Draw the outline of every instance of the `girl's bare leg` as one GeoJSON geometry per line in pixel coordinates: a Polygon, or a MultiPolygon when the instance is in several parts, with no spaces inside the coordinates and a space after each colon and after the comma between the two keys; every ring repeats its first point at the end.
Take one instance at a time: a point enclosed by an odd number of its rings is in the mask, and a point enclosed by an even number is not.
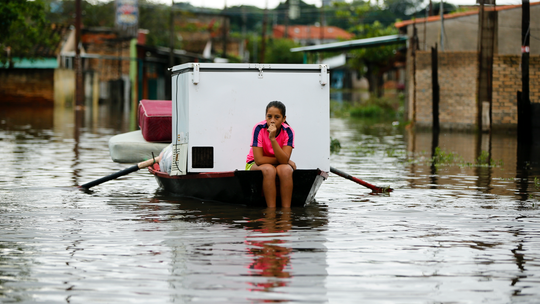
{"type": "Polygon", "coordinates": [[[278,176],[280,181],[280,191],[282,207],[285,208],[290,208],[291,206],[293,187],[293,168],[288,164],[283,164],[276,167],[278,176]]]}
{"type": "Polygon", "coordinates": [[[258,167],[255,163],[251,168],[251,170],[258,170],[262,171],[263,177],[263,190],[268,209],[269,208],[276,208],[276,184],[275,180],[276,176],[276,169],[273,165],[269,164],[264,164],[258,167]]]}

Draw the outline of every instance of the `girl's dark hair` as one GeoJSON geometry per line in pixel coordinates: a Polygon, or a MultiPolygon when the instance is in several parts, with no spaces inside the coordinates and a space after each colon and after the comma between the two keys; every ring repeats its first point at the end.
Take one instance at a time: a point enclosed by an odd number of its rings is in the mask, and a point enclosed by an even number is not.
{"type": "Polygon", "coordinates": [[[286,116],[286,108],[284,104],[282,102],[278,101],[272,101],[267,105],[265,114],[266,113],[268,112],[269,108],[273,107],[278,108],[283,116],[286,116]]]}
{"type": "MultiPolygon", "coordinates": [[[[268,112],[269,108],[274,107],[279,109],[281,113],[285,118],[286,114],[286,107],[282,102],[278,101],[272,101],[267,105],[265,114],[266,113],[268,112]]],[[[286,121],[284,121],[284,123],[290,126],[290,124],[286,121]]]]}

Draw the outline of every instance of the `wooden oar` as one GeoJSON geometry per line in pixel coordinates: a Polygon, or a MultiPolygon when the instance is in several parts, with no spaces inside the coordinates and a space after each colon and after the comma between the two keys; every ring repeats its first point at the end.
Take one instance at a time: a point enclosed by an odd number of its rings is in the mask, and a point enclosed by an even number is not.
{"type": "Polygon", "coordinates": [[[128,168],[109,175],[93,181],[80,186],[78,187],[84,189],[88,189],[95,186],[100,184],[117,178],[131,173],[139,170],[140,169],[145,168],[159,162],[160,161],[160,157],[158,156],[157,158],[153,158],[139,163],[138,164],[128,168]]]}
{"type": "Polygon", "coordinates": [[[333,167],[330,167],[330,171],[335,174],[355,182],[361,185],[371,189],[373,193],[383,193],[392,192],[393,190],[392,188],[386,187],[379,187],[366,182],[348,174],[344,172],[333,167]]]}

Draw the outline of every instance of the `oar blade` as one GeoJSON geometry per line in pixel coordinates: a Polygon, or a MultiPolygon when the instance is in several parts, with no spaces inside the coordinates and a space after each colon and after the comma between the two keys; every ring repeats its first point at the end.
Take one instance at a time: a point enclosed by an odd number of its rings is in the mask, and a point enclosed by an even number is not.
{"type": "Polygon", "coordinates": [[[366,182],[351,175],[335,168],[330,166],[331,172],[344,178],[348,179],[357,183],[372,190],[372,193],[388,193],[393,191],[393,189],[389,187],[379,187],[366,182]]]}

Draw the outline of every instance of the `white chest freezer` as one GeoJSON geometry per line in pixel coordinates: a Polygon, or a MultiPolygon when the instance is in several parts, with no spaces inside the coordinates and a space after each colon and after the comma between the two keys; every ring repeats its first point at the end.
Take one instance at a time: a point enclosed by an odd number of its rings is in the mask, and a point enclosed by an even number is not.
{"type": "Polygon", "coordinates": [[[253,127],[259,122],[265,119],[265,110],[268,103],[277,100],[285,104],[287,121],[295,132],[295,145],[291,157],[299,169],[320,169],[329,173],[330,140],[329,125],[329,77],[326,65],[312,64],[242,64],[188,63],[172,67],[172,85],[173,117],[172,121],[173,143],[173,161],[171,175],[181,175],[191,172],[216,172],[244,170],[246,157],[249,152],[253,127]]]}

